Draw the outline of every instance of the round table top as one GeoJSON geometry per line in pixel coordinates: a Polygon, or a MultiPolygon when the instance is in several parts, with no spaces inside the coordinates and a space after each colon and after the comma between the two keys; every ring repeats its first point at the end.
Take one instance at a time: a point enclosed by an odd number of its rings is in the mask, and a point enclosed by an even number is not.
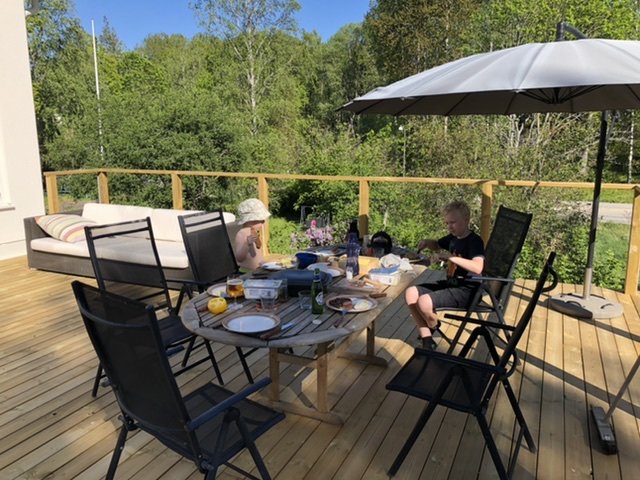
{"type": "MultiPolygon", "coordinates": [[[[301,310],[298,298],[279,299],[273,311],[268,313],[276,314],[280,321],[280,326],[272,331],[260,334],[248,334],[232,332],[223,326],[224,320],[237,313],[258,313],[258,305],[255,301],[243,299],[237,300],[243,307],[235,311],[228,311],[215,315],[211,314],[206,307],[211,296],[205,292],[195,297],[186,304],[181,315],[183,323],[187,329],[193,333],[209,340],[235,346],[244,347],[284,348],[314,345],[334,341],[363,330],[374,321],[389,304],[415,279],[417,274],[423,271],[424,267],[414,265],[414,272],[401,273],[399,285],[378,287],[386,296],[375,299],[378,304],[372,309],[357,313],[342,313],[325,307],[321,315],[313,315],[310,310],[301,310]]],[[[335,292],[346,295],[367,297],[367,293],[343,290],[344,281],[337,280],[329,288],[329,293],[335,292]]]]}

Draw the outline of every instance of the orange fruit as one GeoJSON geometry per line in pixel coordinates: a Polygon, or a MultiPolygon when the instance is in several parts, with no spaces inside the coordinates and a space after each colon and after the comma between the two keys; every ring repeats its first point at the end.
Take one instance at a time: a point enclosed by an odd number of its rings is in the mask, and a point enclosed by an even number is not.
{"type": "Polygon", "coordinates": [[[223,312],[227,310],[227,303],[225,299],[220,297],[215,297],[210,299],[207,305],[208,310],[213,314],[218,314],[223,312]]]}

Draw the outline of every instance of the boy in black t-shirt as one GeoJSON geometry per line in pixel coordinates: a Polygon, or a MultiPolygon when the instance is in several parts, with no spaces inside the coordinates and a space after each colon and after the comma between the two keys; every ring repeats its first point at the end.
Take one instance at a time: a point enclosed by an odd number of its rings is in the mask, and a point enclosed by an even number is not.
{"type": "Polygon", "coordinates": [[[448,204],[443,210],[444,220],[450,234],[437,240],[428,239],[420,241],[417,248],[418,252],[426,248],[437,252],[431,256],[431,261],[447,261],[447,281],[439,285],[420,285],[409,287],[405,293],[405,300],[416,323],[423,348],[435,349],[436,345],[431,335],[440,327],[435,311],[449,307],[467,307],[478,285],[471,280],[472,276],[481,274],[484,268],[484,245],[480,236],[469,230],[470,210],[466,203],[458,201],[448,204]]]}

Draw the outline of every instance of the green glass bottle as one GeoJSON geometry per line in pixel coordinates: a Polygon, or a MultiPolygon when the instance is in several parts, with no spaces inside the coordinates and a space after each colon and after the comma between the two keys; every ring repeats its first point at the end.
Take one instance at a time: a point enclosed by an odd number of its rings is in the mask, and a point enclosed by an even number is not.
{"type": "Polygon", "coordinates": [[[312,314],[323,314],[324,297],[323,286],[320,275],[320,271],[317,267],[314,271],[314,275],[313,280],[311,287],[312,307],[312,314]]]}

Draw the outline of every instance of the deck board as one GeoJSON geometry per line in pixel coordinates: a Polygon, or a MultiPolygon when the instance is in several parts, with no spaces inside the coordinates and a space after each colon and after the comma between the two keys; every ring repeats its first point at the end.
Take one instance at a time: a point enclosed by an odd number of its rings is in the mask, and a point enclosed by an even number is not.
{"type": "MultiPolygon", "coordinates": [[[[89,396],[97,361],[80,320],[69,285],[74,277],[28,270],[25,257],[0,261],[0,470],[1,479],[98,479],[104,477],[119,428],[118,409],[111,392],[102,387],[96,400],[89,396]]],[[[593,292],[622,303],[625,316],[609,320],[578,320],[540,306],[520,344],[521,364],[510,380],[538,447],[536,454],[522,447],[513,478],[522,479],[634,479],[639,469],[640,381],[633,381],[613,416],[620,454],[603,455],[589,414],[592,403],[606,409],[640,352],[640,298],[595,288],[593,292]]],[[[347,420],[341,427],[290,414],[259,440],[258,446],[274,479],[387,479],[387,471],[424,404],[417,400],[385,389],[385,385],[412,353],[416,334],[401,298],[390,306],[377,322],[376,352],[389,361],[388,369],[335,358],[329,370],[329,404],[347,420]]],[[[496,478],[496,473],[474,419],[439,407],[395,478],[402,479],[437,479],[496,478]]],[[[131,433],[117,471],[117,479],[201,479],[193,464],[178,457],[144,432],[131,433]]],[[[503,460],[508,463],[516,424],[505,394],[499,387],[487,414],[503,460]]],[[[291,364],[282,369],[282,398],[295,401],[300,388],[310,402],[315,398],[316,376],[291,364]]],[[[247,384],[233,347],[213,345],[227,387],[236,391],[247,384]]],[[[511,323],[523,312],[535,282],[517,281],[506,316],[511,323]]],[[[210,366],[204,364],[177,378],[185,392],[214,379],[210,366]]],[[[266,351],[248,357],[255,378],[268,374],[266,351]]],[[[241,452],[235,463],[255,473],[250,455],[241,452]]],[[[581,291],[581,286],[561,284],[554,293],[581,291]]],[[[229,469],[221,469],[218,479],[236,479],[240,476],[229,469]]],[[[364,351],[363,335],[349,349],[353,351],[364,351]]],[[[444,332],[452,337],[456,326],[445,321],[444,332]]],[[[482,357],[487,352],[480,348],[472,354],[482,357]]]]}

